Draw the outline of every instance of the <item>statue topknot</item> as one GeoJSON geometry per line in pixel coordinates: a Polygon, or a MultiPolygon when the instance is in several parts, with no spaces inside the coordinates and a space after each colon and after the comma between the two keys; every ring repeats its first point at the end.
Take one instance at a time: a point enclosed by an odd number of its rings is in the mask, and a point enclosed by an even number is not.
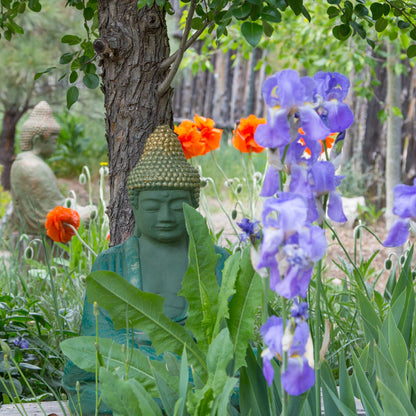
{"type": "Polygon", "coordinates": [[[200,183],[201,185],[200,177],[198,170],[188,163],[184,154],[179,140],[175,133],[167,125],[163,125],[156,128],[153,133],[149,136],[144,147],[143,153],[138,162],[129,175],[127,185],[131,196],[135,190],[149,190],[168,189],[189,190],[191,193],[192,203],[195,208],[199,206],[200,183]]]}
{"type": "Polygon", "coordinates": [[[32,138],[37,134],[38,134],[48,139],[53,132],[59,134],[61,130],[60,126],[54,118],[52,110],[48,103],[45,101],[40,101],[33,109],[27,120],[23,123],[20,134],[20,146],[22,151],[31,150],[33,145],[32,138]]]}

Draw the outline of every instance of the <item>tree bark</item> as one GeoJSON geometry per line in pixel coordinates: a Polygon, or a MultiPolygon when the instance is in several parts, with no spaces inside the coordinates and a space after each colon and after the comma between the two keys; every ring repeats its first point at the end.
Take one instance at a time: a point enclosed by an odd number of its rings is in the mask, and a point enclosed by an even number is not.
{"type": "Polygon", "coordinates": [[[27,102],[21,109],[16,106],[10,106],[9,108],[5,108],[0,137],[0,162],[3,166],[1,177],[1,184],[5,190],[10,190],[10,172],[12,164],[14,160],[14,151],[15,143],[16,125],[25,112],[27,111],[28,107],[27,102]]]}
{"type": "Polygon", "coordinates": [[[98,0],[98,13],[100,40],[108,46],[101,54],[102,80],[102,88],[105,98],[106,122],[106,137],[108,145],[108,152],[110,176],[110,203],[108,209],[110,224],[111,245],[119,244],[132,234],[134,227],[134,220],[128,197],[126,182],[129,173],[138,161],[147,138],[159,124],[167,124],[173,127],[172,99],[173,91],[170,87],[161,97],[158,93],[158,87],[165,78],[169,69],[161,70],[160,63],[169,56],[170,50],[164,11],[157,7],[137,9],[137,0],[98,0]]]}

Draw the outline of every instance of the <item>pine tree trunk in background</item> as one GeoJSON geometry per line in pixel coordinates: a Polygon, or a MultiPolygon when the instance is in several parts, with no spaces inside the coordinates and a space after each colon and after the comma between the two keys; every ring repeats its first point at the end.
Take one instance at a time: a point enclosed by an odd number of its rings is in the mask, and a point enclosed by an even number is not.
{"type": "Polygon", "coordinates": [[[28,109],[26,104],[21,110],[15,106],[10,107],[5,109],[0,137],[0,163],[3,167],[1,178],[1,184],[5,190],[10,190],[10,172],[14,157],[16,126],[21,117],[28,109]]]}
{"type": "Polygon", "coordinates": [[[393,193],[393,189],[401,180],[401,139],[402,119],[393,113],[393,107],[401,108],[401,76],[395,72],[395,66],[398,61],[398,55],[397,48],[393,43],[387,42],[387,107],[388,111],[387,126],[386,164],[386,226],[388,231],[394,221],[393,206],[394,200],[393,193]]]}
{"type": "Polygon", "coordinates": [[[102,71],[102,88],[105,98],[106,122],[106,131],[110,176],[110,203],[108,209],[110,224],[111,245],[120,244],[132,234],[134,227],[134,220],[128,197],[126,182],[129,173],[138,161],[147,138],[159,124],[167,124],[173,127],[172,101],[173,90],[169,89],[163,96],[159,96],[158,87],[166,76],[166,70],[160,71],[160,63],[169,56],[170,50],[164,11],[157,7],[137,9],[137,0],[98,0],[99,28],[101,47],[94,46],[100,54],[102,71]]]}

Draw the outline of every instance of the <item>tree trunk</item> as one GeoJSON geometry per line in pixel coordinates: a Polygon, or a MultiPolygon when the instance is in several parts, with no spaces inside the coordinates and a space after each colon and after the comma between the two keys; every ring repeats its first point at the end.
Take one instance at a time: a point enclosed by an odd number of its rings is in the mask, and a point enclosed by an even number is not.
{"type": "Polygon", "coordinates": [[[22,116],[27,110],[28,106],[25,104],[21,110],[16,106],[12,106],[8,108],[5,108],[0,137],[0,163],[3,167],[1,178],[1,184],[5,190],[10,190],[10,172],[14,157],[16,125],[22,116]]]}
{"type": "Polygon", "coordinates": [[[110,202],[108,210],[110,226],[111,245],[119,244],[132,234],[134,227],[134,220],[128,197],[126,182],[129,173],[138,161],[147,138],[159,124],[167,124],[173,127],[172,101],[173,91],[170,87],[162,97],[158,93],[158,86],[165,79],[168,69],[161,71],[160,63],[169,56],[170,50],[164,11],[157,7],[137,9],[137,0],[98,0],[98,13],[100,40],[105,47],[101,52],[102,80],[102,88],[105,98],[106,122],[106,137],[108,145],[108,153],[110,176],[110,202]]]}
{"type": "Polygon", "coordinates": [[[387,107],[388,111],[387,126],[386,166],[386,226],[389,231],[394,219],[393,210],[394,199],[393,194],[393,188],[401,181],[401,139],[402,119],[393,113],[393,107],[401,108],[401,76],[395,72],[394,68],[398,61],[398,56],[397,47],[391,42],[387,42],[387,107]]]}

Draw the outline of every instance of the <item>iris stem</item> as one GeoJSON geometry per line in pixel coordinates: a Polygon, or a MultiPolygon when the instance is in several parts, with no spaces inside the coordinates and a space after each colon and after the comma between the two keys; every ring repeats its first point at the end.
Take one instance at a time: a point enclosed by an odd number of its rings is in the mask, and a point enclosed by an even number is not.
{"type": "MultiPolygon", "coordinates": [[[[285,390],[282,383],[282,416],[288,416],[288,394],[285,390]]],[[[282,298],[282,310],[283,330],[283,334],[285,334],[285,332],[287,324],[287,302],[286,298],[282,298]]],[[[281,375],[286,371],[287,367],[288,355],[287,351],[283,351],[283,355],[282,360],[283,358],[282,366],[281,375]]]]}
{"type": "Polygon", "coordinates": [[[320,325],[321,313],[320,306],[321,286],[321,282],[322,260],[319,260],[316,264],[316,277],[315,279],[316,283],[315,306],[315,315],[314,342],[314,355],[315,377],[315,392],[316,408],[315,415],[321,415],[321,394],[320,371],[320,354],[321,342],[320,325]]]}

